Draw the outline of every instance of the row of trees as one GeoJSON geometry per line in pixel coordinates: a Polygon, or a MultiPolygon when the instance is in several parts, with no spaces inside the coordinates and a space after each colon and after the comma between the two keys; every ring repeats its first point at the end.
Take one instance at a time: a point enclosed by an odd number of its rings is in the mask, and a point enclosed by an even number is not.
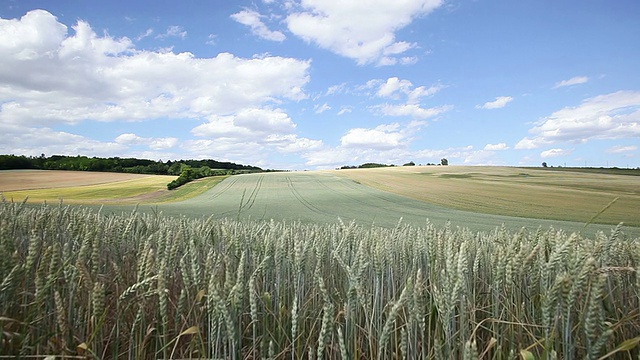
{"type": "Polygon", "coordinates": [[[231,175],[244,172],[259,172],[263,171],[260,167],[242,165],[229,162],[222,162],[210,159],[200,160],[184,160],[163,162],[162,160],[157,161],[145,159],[112,157],[106,158],[79,156],[71,156],[55,155],[48,157],[43,154],[37,157],[33,157],[10,155],[0,155],[0,170],[27,169],[87,171],[132,173],[159,175],[175,175],[179,177],[167,184],[167,188],[171,190],[196,179],[210,176],[231,175]]]}
{"type": "Polygon", "coordinates": [[[207,173],[207,169],[212,170],[257,171],[262,171],[260,167],[242,165],[229,162],[222,162],[208,159],[202,160],[157,161],[146,159],[112,157],[106,158],[79,156],[71,156],[55,155],[48,157],[43,154],[37,157],[33,157],[10,155],[0,155],[0,170],[21,169],[66,170],[112,172],[116,172],[163,175],[181,175],[186,165],[192,168],[203,168],[203,172],[207,173]]]}
{"type": "Polygon", "coordinates": [[[213,176],[217,176],[232,175],[236,174],[242,170],[231,170],[233,169],[224,170],[220,169],[216,170],[212,169],[207,166],[205,166],[194,168],[186,164],[182,164],[181,172],[179,176],[174,180],[167,184],[168,190],[172,190],[176,188],[194,180],[206,177],[213,176]]]}
{"type": "MultiPolygon", "coordinates": [[[[369,168],[389,167],[393,167],[397,165],[391,165],[376,163],[365,163],[357,166],[343,166],[339,168],[342,169],[348,169],[369,168]]],[[[440,162],[440,165],[448,165],[448,161],[446,158],[442,158],[440,162]]],[[[415,166],[416,164],[412,161],[409,162],[402,165],[403,166],[415,166]]],[[[437,164],[428,163],[425,165],[435,165],[437,164]]]]}

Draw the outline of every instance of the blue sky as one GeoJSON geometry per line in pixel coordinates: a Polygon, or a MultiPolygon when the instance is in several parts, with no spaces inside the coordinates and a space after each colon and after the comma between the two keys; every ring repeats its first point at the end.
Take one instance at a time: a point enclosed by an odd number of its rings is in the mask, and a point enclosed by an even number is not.
{"type": "Polygon", "coordinates": [[[133,157],[168,160],[208,158],[280,169],[321,169],[372,162],[393,164],[438,162],[444,157],[453,165],[535,165],[640,167],[640,1],[384,0],[352,1],[324,0],[184,1],[60,1],[2,0],[0,8],[0,153],[29,155],[52,154],[133,157]]]}

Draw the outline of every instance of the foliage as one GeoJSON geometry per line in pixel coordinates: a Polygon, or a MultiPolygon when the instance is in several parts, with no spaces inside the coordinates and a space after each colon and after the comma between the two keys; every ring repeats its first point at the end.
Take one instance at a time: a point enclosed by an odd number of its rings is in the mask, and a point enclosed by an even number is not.
{"type": "Polygon", "coordinates": [[[182,164],[181,168],[181,172],[178,178],[174,180],[167,184],[168,190],[172,190],[194,180],[206,177],[213,176],[217,176],[232,175],[236,173],[235,171],[231,170],[213,170],[206,166],[198,168],[193,168],[187,165],[182,164]]]}
{"type": "Polygon", "coordinates": [[[350,169],[363,168],[361,169],[372,168],[391,167],[395,166],[396,165],[391,165],[376,163],[366,163],[356,166],[342,166],[341,169],[350,169]]]}
{"type": "Polygon", "coordinates": [[[606,354],[624,354],[626,358],[637,358],[640,299],[637,266],[640,262],[640,239],[627,239],[619,230],[589,238],[556,230],[508,232],[504,227],[489,233],[474,233],[462,228],[398,225],[391,229],[340,223],[324,226],[289,223],[176,218],[135,213],[108,216],[85,209],[60,206],[31,208],[7,202],[0,205],[0,252],[6,256],[0,266],[0,321],[3,327],[0,356],[84,356],[92,358],[280,358],[365,358],[369,359],[396,358],[515,358],[518,353],[529,358],[593,359],[606,354]]]}
{"type": "Polygon", "coordinates": [[[412,161],[409,162],[404,164],[403,166],[415,166],[415,163],[412,161]]]}
{"type": "Polygon", "coordinates": [[[440,164],[444,166],[448,165],[448,160],[446,158],[442,158],[440,162],[440,164]]]}
{"type": "Polygon", "coordinates": [[[181,175],[183,166],[189,166],[193,168],[201,168],[207,167],[211,169],[254,171],[263,171],[259,167],[242,165],[228,162],[221,162],[213,160],[181,160],[173,162],[171,161],[164,162],[145,159],[110,157],[112,158],[104,158],[80,156],[72,156],[54,155],[47,157],[43,154],[38,157],[31,157],[11,155],[0,155],[0,170],[19,169],[67,170],[86,171],[93,171],[116,172],[164,175],[181,175]]]}

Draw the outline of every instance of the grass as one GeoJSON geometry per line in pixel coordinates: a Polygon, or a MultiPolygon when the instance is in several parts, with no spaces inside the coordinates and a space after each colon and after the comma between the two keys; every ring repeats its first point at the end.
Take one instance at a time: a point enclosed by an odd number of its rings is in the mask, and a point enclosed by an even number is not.
{"type": "Polygon", "coordinates": [[[141,182],[147,177],[108,184],[34,190],[15,196],[6,192],[18,202],[28,195],[31,203],[38,204],[45,200],[55,204],[62,195],[65,203],[104,205],[104,211],[114,213],[130,212],[135,204],[142,211],[194,217],[210,216],[246,220],[300,221],[319,224],[353,220],[362,225],[378,225],[393,228],[401,218],[404,223],[420,226],[428,219],[433,223],[441,226],[450,220],[454,226],[464,226],[476,231],[488,231],[504,223],[514,231],[522,227],[552,227],[589,233],[601,230],[607,231],[620,222],[637,226],[624,228],[629,233],[640,234],[639,219],[636,215],[640,206],[638,185],[635,176],[570,173],[521,168],[448,166],[444,167],[413,167],[347,170],[319,172],[265,173],[201,179],[173,191],[166,191],[165,177],[148,177],[159,180],[151,187],[141,182]],[[615,198],[619,199],[600,214],[600,211],[615,198]]]}
{"type": "Polygon", "coordinates": [[[10,199],[17,201],[22,201],[27,198],[30,203],[56,202],[63,198],[65,202],[79,204],[98,204],[114,202],[121,203],[135,203],[136,199],[143,198],[152,194],[166,189],[166,184],[173,177],[163,176],[149,176],[130,180],[110,182],[111,183],[57,188],[50,188],[30,190],[9,191],[3,193],[4,197],[10,199]]]}
{"type": "Polygon", "coordinates": [[[108,204],[115,205],[147,203],[155,204],[180,201],[203,194],[228,176],[219,176],[200,179],[189,183],[172,191],[168,191],[166,186],[175,176],[142,175],[128,174],[53,171],[18,171],[0,173],[1,183],[4,189],[13,189],[8,191],[1,191],[4,197],[19,203],[26,199],[29,203],[36,204],[46,202],[55,203],[61,200],[70,204],[108,204]]]}
{"type": "MultiPolygon", "coordinates": [[[[51,356],[114,359],[126,358],[293,359],[308,358],[327,359],[442,359],[510,359],[531,354],[534,358],[595,359],[603,357],[638,358],[640,323],[640,239],[628,237],[618,229],[588,237],[559,230],[509,231],[505,226],[479,233],[446,225],[441,227],[428,223],[418,227],[401,224],[391,228],[342,223],[320,225],[289,222],[174,217],[137,213],[109,215],[78,207],[62,206],[28,207],[21,203],[0,203],[0,253],[6,255],[0,265],[0,356],[27,358],[51,356]]],[[[245,193],[244,202],[246,208],[271,184],[264,178],[258,190],[245,193]]]]}
{"type": "Polygon", "coordinates": [[[635,176],[616,174],[603,174],[599,172],[554,171],[539,168],[480,167],[458,166],[441,167],[409,167],[359,170],[341,170],[336,173],[366,185],[418,200],[460,210],[500,215],[572,221],[585,223],[615,198],[620,199],[597,218],[597,222],[614,225],[622,222],[631,226],[640,226],[640,219],[637,215],[640,210],[640,183],[635,176]]]}

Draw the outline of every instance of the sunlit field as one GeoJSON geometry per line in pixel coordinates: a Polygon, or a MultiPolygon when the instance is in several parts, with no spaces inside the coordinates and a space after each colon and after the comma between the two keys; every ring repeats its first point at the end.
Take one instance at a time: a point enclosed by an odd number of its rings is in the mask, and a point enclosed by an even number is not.
{"type": "MultiPolygon", "coordinates": [[[[143,176],[127,180],[113,179],[103,184],[91,184],[43,189],[2,192],[5,198],[18,202],[28,197],[30,204],[52,203],[85,204],[95,207],[102,206],[105,213],[130,212],[136,204],[141,212],[161,212],[168,215],[196,217],[210,216],[240,220],[260,220],[299,221],[319,224],[354,221],[361,225],[395,226],[399,221],[416,226],[424,225],[427,219],[438,226],[447,223],[476,230],[489,231],[503,224],[514,230],[524,227],[534,229],[539,226],[591,233],[598,230],[606,231],[621,222],[627,225],[624,230],[630,233],[640,232],[637,226],[629,227],[639,222],[640,199],[636,176],[552,172],[533,169],[452,166],[448,167],[407,167],[310,172],[264,173],[200,179],[171,191],[166,190],[166,182],[174,177],[158,176],[143,176]]],[[[69,172],[78,183],[81,179],[76,172],[69,172]]],[[[97,173],[88,173],[89,179],[97,173]]]]}
{"type": "Polygon", "coordinates": [[[49,173],[61,181],[48,183],[40,171],[38,181],[0,181],[7,190],[0,208],[0,251],[8,255],[0,267],[0,294],[1,356],[79,356],[85,358],[334,359],[441,358],[472,359],[637,357],[640,328],[639,228],[596,223],[634,219],[637,194],[636,176],[562,173],[508,168],[415,168],[265,173],[199,179],[170,192],[166,188],[167,176],[104,177],[102,184],[95,174],[49,173]],[[492,208],[511,202],[506,215],[534,214],[545,198],[549,201],[547,219],[490,214],[492,208]],[[570,206],[547,196],[551,194],[573,202],[570,206]],[[588,199],[599,203],[584,210],[588,199]]]}
{"type": "MultiPolygon", "coordinates": [[[[640,258],[640,239],[629,238],[616,230],[587,237],[553,229],[513,232],[503,228],[477,233],[464,228],[428,224],[418,227],[401,224],[391,229],[345,223],[318,225],[295,222],[218,220],[211,218],[190,219],[150,214],[105,215],[86,209],[59,205],[35,207],[6,202],[0,205],[0,251],[7,255],[0,266],[0,324],[2,328],[0,356],[78,356],[101,359],[142,358],[255,359],[514,359],[597,359],[601,357],[637,358],[640,329],[640,279],[637,275],[640,258]]],[[[253,196],[244,198],[249,208],[253,196]]]]}
{"type": "Polygon", "coordinates": [[[640,171],[631,171],[607,174],[593,172],[563,171],[535,168],[465,166],[429,166],[344,170],[336,172],[363,184],[404,196],[451,208],[482,213],[548,219],[575,221],[586,223],[610,203],[616,201],[597,217],[597,222],[612,224],[623,222],[628,225],[640,227],[640,171]]]}

